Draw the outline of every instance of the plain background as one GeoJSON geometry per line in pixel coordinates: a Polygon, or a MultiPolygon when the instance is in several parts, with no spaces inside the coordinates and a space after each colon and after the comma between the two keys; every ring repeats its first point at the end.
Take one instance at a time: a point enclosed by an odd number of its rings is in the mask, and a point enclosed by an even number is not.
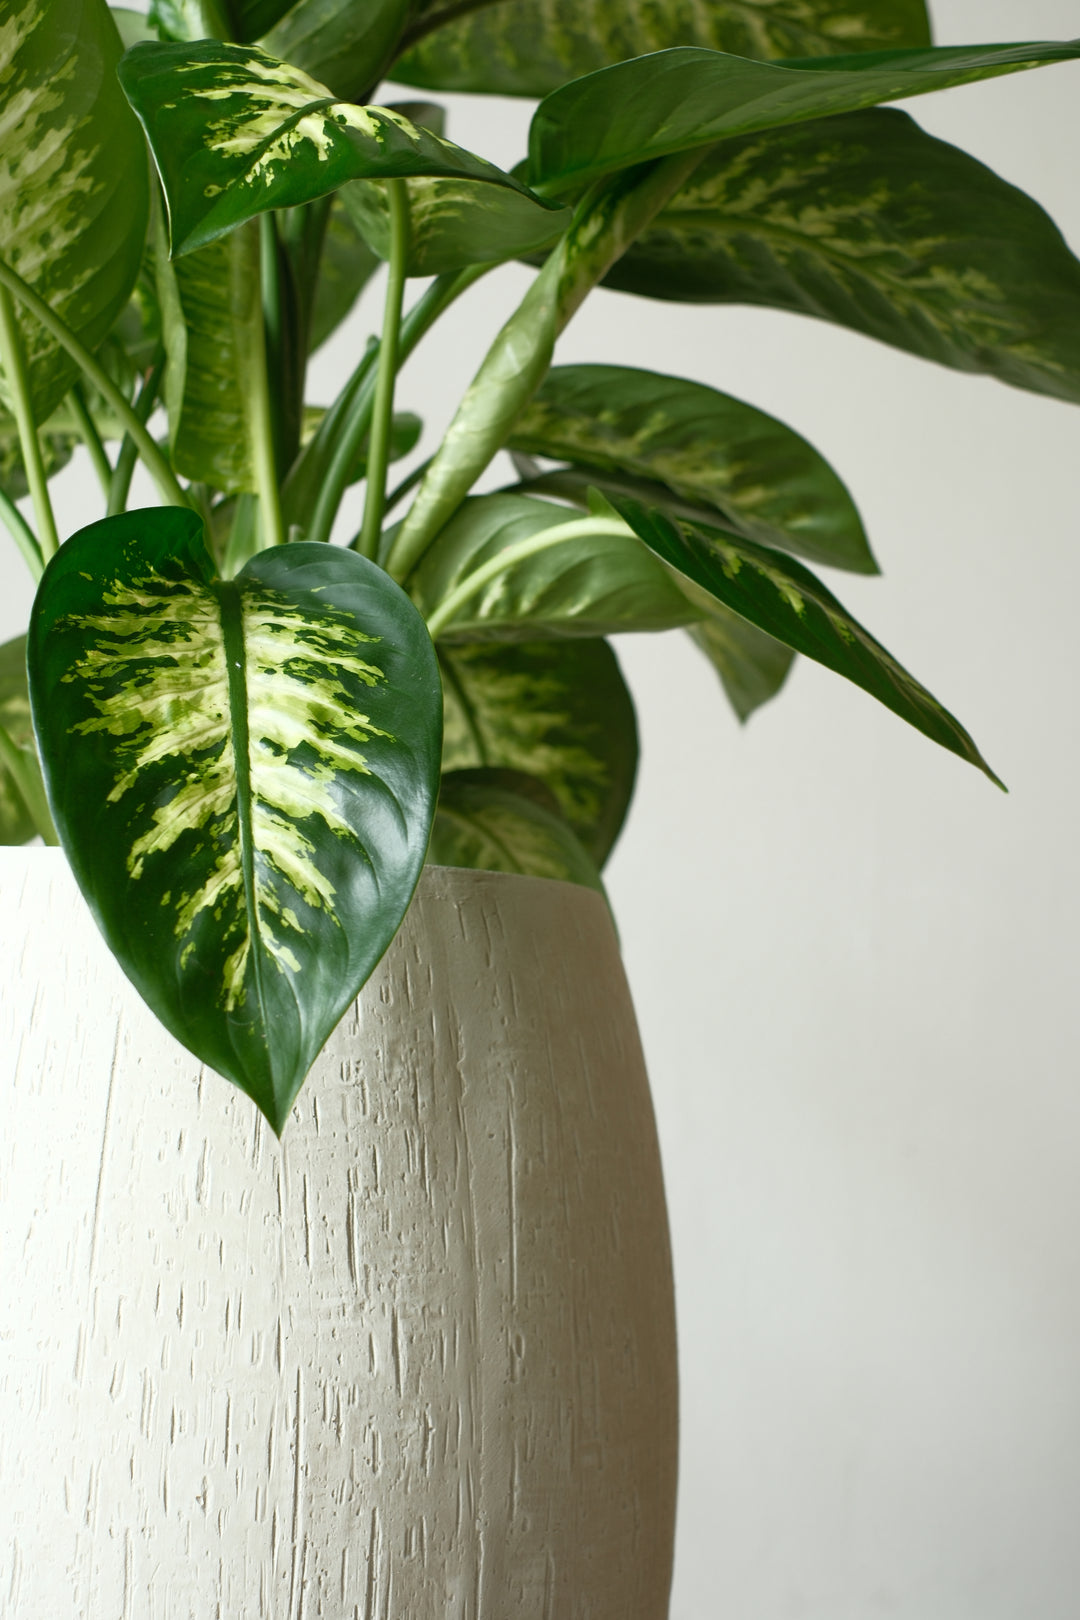
{"type": "MultiPolygon", "coordinates": [[[[599,293],[561,341],[558,359],[629,363],[707,381],[782,417],[827,453],[856,495],[885,578],[830,577],[841,599],[962,719],[1012,791],[1008,797],[834,676],[801,660],[780,699],[740,729],[705,661],[684,635],[621,638],[619,652],[639,705],[643,757],[635,808],[608,872],[655,1093],[668,1184],[678,1286],[683,1414],[681,1500],[672,1620],[1075,1620],[1080,1608],[1080,1100],[1075,1023],[1078,912],[1076,658],[1080,420],[1074,408],[932,366],[837,328],[770,311],[680,307],[599,293]]],[[[927,130],[962,146],[1040,200],[1079,249],[1080,65],[1071,63],[906,103],[927,130]]],[[[475,288],[405,368],[398,398],[440,432],[493,331],[521,294],[528,275],[513,266],[475,288]]],[[[1067,37],[1080,33],[1078,0],[932,0],[938,44],[1067,37]]],[[[451,136],[507,165],[522,153],[528,105],[449,97],[451,136]]],[[[379,319],[378,284],[315,365],[313,397],[328,400],[379,319]]],[[[31,591],[11,546],[0,551],[0,637],[22,629],[31,591]]],[[[59,481],[58,513],[65,533],[101,514],[92,477],[79,465],[59,481]]]]}

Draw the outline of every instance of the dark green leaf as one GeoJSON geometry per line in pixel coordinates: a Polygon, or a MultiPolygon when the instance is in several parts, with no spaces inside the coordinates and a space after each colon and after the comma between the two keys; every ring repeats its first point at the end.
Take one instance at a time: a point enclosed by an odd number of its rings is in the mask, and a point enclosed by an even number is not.
{"type": "Polygon", "coordinates": [[[1052,221],[1037,204],[965,153],[926,134],[899,110],[874,109],[772,131],[715,147],[679,194],[610,273],[607,284],[649,296],[692,301],[767,305],[828,319],[930,359],[1065,399],[1080,400],[1080,267],[1052,221]]]}
{"type": "Polygon", "coordinates": [[[544,547],[512,561],[470,595],[437,632],[447,641],[530,641],[549,636],[602,636],[620,631],[665,629],[692,623],[699,615],[665,569],[620,524],[596,520],[590,532],[544,544],[547,534],[571,522],[584,523],[575,512],[523,496],[497,494],[467,499],[419,565],[410,583],[417,604],[428,619],[481,568],[527,542],[544,547]]]}
{"type": "Polygon", "coordinates": [[[125,54],[119,69],[121,83],[145,128],[167,198],[172,252],[176,257],[206,244],[262,212],[296,206],[325,195],[356,178],[403,178],[419,175],[463,176],[527,193],[525,186],[498,168],[415,125],[399,113],[337,101],[326,87],[254,46],[233,46],[207,41],[190,44],[142,44],[125,54]]]}
{"type": "MultiPolygon", "coordinates": [[[[465,179],[424,179],[408,180],[410,224],[407,273],[418,278],[440,274],[471,264],[501,261],[550,248],[570,222],[571,210],[546,208],[530,197],[465,179]]],[[[360,233],[382,259],[389,258],[389,213],[385,186],[376,182],[355,181],[342,188],[341,197],[360,233]]]]}
{"type": "MultiPolygon", "coordinates": [[[[139,129],[116,84],[115,70],[122,48],[115,24],[103,0],[14,0],[5,6],[0,54],[4,119],[0,164],[0,254],[67,323],[85,345],[96,350],[129,297],[140,265],[147,222],[147,168],[139,129]]],[[[42,326],[19,307],[17,313],[28,366],[32,409],[39,422],[50,416],[79,373],[75,364],[42,326]]],[[[1,374],[0,399],[11,404],[1,374]]]]}
{"type": "MultiPolygon", "coordinates": [[[[21,636],[0,645],[0,724],[17,747],[33,748],[33,737],[26,674],[26,636],[21,636]]],[[[31,815],[10,774],[0,761],[0,845],[16,845],[24,843],[34,836],[35,829],[31,815]]]]}
{"type": "Polygon", "coordinates": [[[604,892],[598,870],[553,803],[549,802],[541,784],[515,771],[478,769],[450,772],[443,780],[427,859],[433,864],[515,873],[571,882],[604,892]]]}
{"type": "Polygon", "coordinates": [[[686,586],[692,600],[703,607],[702,621],[689,627],[688,633],[706,655],[719,676],[726,695],[739,719],[745,722],[756,709],[775,697],[785,682],[795,657],[791,649],[724,606],[706,591],[695,591],[688,580],[686,586]]]}
{"type": "Polygon", "coordinates": [[[983,770],[996,784],[1001,785],[964,729],[843,607],[817,578],[794,559],[724,531],[687,521],[672,519],[621,497],[614,504],[633,529],[659,557],[727,607],[778,640],[851,680],[931,739],[983,770]]]}
{"type": "Polygon", "coordinates": [[[931,44],[924,0],[706,0],[575,0],[506,0],[478,5],[463,17],[453,0],[437,0],[426,7],[410,33],[418,41],[394,65],[394,80],[433,88],[540,96],[577,77],[619,61],[676,46],[698,46],[758,58],[793,57],[931,44]]]}
{"type": "Polygon", "coordinates": [[[367,102],[391,59],[410,8],[409,0],[298,0],[264,39],[265,47],[277,57],[294,65],[332,88],[334,95],[344,100],[367,102]]]}
{"type": "Polygon", "coordinates": [[[116,957],[163,1022],[199,1057],[248,1091],[279,1133],[311,1061],[398,929],[423,862],[438,783],[441,701],[437,663],[423,625],[405,595],[373,563],[339,548],[300,543],[263,552],[230,584],[216,578],[193,512],[161,507],[96,523],[67,542],[45,571],[32,618],[29,659],[31,696],[56,825],[80,884],[116,957]]]}
{"type": "Polygon", "coordinates": [[[618,366],[584,365],[553,368],[515,425],[508,446],[527,453],[572,462],[583,477],[606,489],[605,473],[626,474],[665,486],[671,504],[682,502],[698,509],[693,515],[739,529],[750,538],[837,567],[866,573],[877,572],[857,511],[846,488],[828,463],[801,437],[771,416],[702,384],[618,366]]]}
{"type": "Polygon", "coordinates": [[[612,649],[602,639],[544,641],[506,645],[484,643],[439,648],[444,694],[443,770],[495,766],[523,771],[547,784],[563,816],[598,866],[602,866],[618,836],[632,796],[638,752],[634,707],[612,649]]]}
{"type": "Polygon", "coordinates": [[[351,311],[359,295],[379,266],[380,260],[358,231],[339,197],[335,197],[329,215],[319,263],[311,325],[310,346],[312,351],[318,349],[351,311]]]}
{"type": "Polygon", "coordinates": [[[530,133],[529,181],[553,192],[575,191],[607,172],[752,131],[791,124],[1080,56],[1080,41],[873,52],[863,56],[825,57],[788,65],[773,65],[700,49],[675,49],[621,63],[564,86],[545,99],[534,116],[530,133]]]}

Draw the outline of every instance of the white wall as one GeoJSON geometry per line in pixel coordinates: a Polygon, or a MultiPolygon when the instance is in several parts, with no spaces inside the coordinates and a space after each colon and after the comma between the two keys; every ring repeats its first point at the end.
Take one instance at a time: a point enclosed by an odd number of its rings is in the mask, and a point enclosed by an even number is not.
{"type": "MultiPolygon", "coordinates": [[[[1080,566],[1074,539],[1080,418],[1073,408],[942,370],[834,328],[767,311],[691,309],[599,294],[562,341],[560,360],[622,361],[706,380],[785,418],[831,457],[858,499],[886,578],[831,580],[844,601],[963,719],[1012,791],[1008,798],[838,679],[802,661],[780,700],[739,730],[706,663],[684,637],[624,638],[619,649],[640,706],[644,757],[635,811],[609,872],[654,1084],[669,1183],[681,1320],[684,1463],[673,1620],[1075,1620],[1080,1604],[1080,1090],[1073,1013],[1078,901],[1075,622],[1080,566]]],[[[1080,67],[1072,64],[921,99],[909,109],[930,131],[962,145],[1038,198],[1080,249],[1075,155],[1080,141],[1080,67]]],[[[507,313],[527,278],[514,268],[478,288],[406,368],[400,399],[439,429],[483,348],[477,332],[507,313]]],[[[1067,37],[1080,31],[1076,0],[935,0],[938,43],[1067,37]]],[[[453,99],[450,134],[504,162],[519,156],[528,108],[453,99]]],[[[325,399],[379,314],[376,294],[316,368],[325,399]]],[[[28,599],[16,557],[3,553],[0,636],[15,632],[28,599]]],[[[86,469],[65,478],[61,517],[70,528],[98,514],[86,469]]]]}

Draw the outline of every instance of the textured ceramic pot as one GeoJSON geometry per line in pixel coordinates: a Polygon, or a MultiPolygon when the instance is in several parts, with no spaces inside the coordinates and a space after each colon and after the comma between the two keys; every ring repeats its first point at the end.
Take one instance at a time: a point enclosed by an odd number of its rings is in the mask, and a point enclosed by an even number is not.
{"type": "Polygon", "coordinates": [[[398,939],[323,1052],[280,1145],[241,1094],[197,1063],[159,1028],[109,957],[57,852],[0,851],[0,1086],[0,1611],[22,1620],[662,1620],[667,1612],[674,1518],[676,1398],[671,1266],[655,1130],[635,1025],[610,920],[598,896],[565,883],[429,868],[398,939]]]}

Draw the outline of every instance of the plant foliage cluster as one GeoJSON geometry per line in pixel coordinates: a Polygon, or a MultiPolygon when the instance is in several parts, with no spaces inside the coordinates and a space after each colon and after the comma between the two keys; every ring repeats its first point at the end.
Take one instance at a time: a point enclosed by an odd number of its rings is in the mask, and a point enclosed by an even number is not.
{"type": "Polygon", "coordinates": [[[597,284],[653,299],[767,305],[827,320],[926,358],[1066,400],[1080,400],[1080,265],[1037,204],[886,102],[1080,56],[1080,43],[933,48],[924,0],[153,0],[149,18],[92,0],[9,0],[0,34],[0,514],[40,584],[27,636],[0,649],[0,838],[60,840],[115,955],[164,1022],[191,1050],[247,1091],[279,1132],[315,1053],[398,929],[425,860],[555,877],[595,886],[631,800],[637,749],[633,706],[606,638],[619,631],[685,628],[702,648],[741,718],[778,692],[798,652],[850,679],[929,737],[991,774],[964,728],[844,608],[811,567],[877,571],[856,507],[833,467],[793,429],[715,388],[630,367],[551,364],[559,334],[597,284]],[[468,287],[513,259],[537,266],[525,297],[478,365],[436,454],[390,491],[387,469],[416,445],[421,423],[393,407],[397,369],[468,287]],[[449,90],[538,97],[524,162],[502,166],[452,144],[432,93],[449,90]],[[325,409],[305,398],[307,358],[334,334],[380,263],[387,263],[383,326],[325,409]],[[47,483],[83,443],[102,481],[102,517],[60,543],[47,483]],[[329,542],[345,489],[365,479],[364,525],[348,545],[329,542]],[[161,506],[128,511],[132,470],[141,458],[160,491],[161,506]],[[498,452],[509,451],[516,480],[497,494],[470,493],[498,452]],[[383,80],[415,87],[415,100],[385,99],[383,80]]]}

